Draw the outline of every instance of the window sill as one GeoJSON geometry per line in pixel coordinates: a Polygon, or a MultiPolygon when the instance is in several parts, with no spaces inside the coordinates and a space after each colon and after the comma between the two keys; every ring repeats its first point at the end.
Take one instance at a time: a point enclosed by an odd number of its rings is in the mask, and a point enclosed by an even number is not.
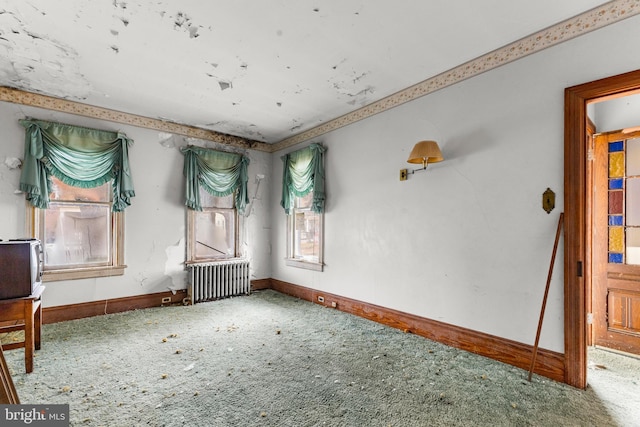
{"type": "Polygon", "coordinates": [[[125,264],[121,266],[95,267],[79,269],[59,270],[53,270],[45,271],[43,275],[43,282],[52,282],[56,281],[92,278],[115,276],[124,275],[125,264]]]}
{"type": "Polygon", "coordinates": [[[320,263],[311,262],[298,259],[286,258],[286,265],[288,266],[305,269],[322,272],[324,264],[320,263]]]}
{"type": "Polygon", "coordinates": [[[240,257],[233,257],[231,258],[209,259],[186,261],[185,264],[186,267],[193,266],[201,265],[224,264],[233,264],[241,262],[248,261],[246,258],[240,257]]]}

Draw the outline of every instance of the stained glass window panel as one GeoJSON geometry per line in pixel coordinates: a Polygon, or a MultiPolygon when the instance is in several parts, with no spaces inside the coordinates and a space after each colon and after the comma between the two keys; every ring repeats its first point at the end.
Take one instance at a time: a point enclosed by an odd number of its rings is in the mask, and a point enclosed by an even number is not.
{"type": "Polygon", "coordinates": [[[609,263],[619,263],[617,264],[623,263],[623,254],[619,253],[610,253],[609,256],[609,263]]]}
{"type": "Polygon", "coordinates": [[[624,193],[621,191],[609,191],[609,214],[614,215],[612,214],[616,214],[623,215],[623,205],[624,193]]]}
{"type": "Polygon", "coordinates": [[[617,141],[609,143],[609,151],[610,153],[615,152],[620,152],[624,150],[624,141],[617,141]]]}
{"type": "Polygon", "coordinates": [[[620,253],[624,251],[624,227],[609,227],[609,252],[618,252],[620,253]]]}
{"type": "Polygon", "coordinates": [[[609,218],[608,225],[613,226],[623,226],[623,216],[621,215],[609,215],[609,218]]]}
{"type": "Polygon", "coordinates": [[[609,189],[613,190],[614,189],[623,189],[623,184],[624,180],[621,178],[618,178],[614,179],[610,179],[609,182],[609,189]]]}
{"type": "Polygon", "coordinates": [[[624,176],[624,152],[618,152],[609,154],[609,178],[620,178],[624,176]]]}

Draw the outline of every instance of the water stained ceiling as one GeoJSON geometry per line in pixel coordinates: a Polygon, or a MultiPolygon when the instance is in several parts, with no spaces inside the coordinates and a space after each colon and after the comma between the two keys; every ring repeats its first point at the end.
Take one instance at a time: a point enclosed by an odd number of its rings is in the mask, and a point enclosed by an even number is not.
{"type": "Polygon", "coordinates": [[[599,0],[397,0],[279,0],[259,1],[237,0],[59,0],[0,0],[0,85],[134,114],[198,127],[267,143],[278,142],[358,109],[503,46],[607,2],[599,0]]]}

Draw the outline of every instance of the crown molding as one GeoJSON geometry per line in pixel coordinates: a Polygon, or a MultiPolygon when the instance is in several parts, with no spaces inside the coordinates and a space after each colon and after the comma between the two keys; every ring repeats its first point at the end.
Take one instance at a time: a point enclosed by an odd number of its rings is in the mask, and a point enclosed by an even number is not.
{"type": "Polygon", "coordinates": [[[273,144],[261,142],[197,127],[146,117],[25,91],[13,88],[0,86],[0,101],[9,102],[150,129],[219,143],[243,149],[251,149],[271,153],[285,149],[417,99],[426,95],[558,44],[636,15],[640,13],[640,0],[614,0],[514,42],[379,100],[351,112],[273,144]]]}
{"type": "Polygon", "coordinates": [[[640,0],[614,0],[526,37],[437,75],[354,111],[273,144],[271,148],[272,152],[282,150],[393,108],[498,67],[587,33],[620,21],[640,13],[640,0]]]}
{"type": "Polygon", "coordinates": [[[160,120],[90,105],[68,100],[30,92],[4,86],[0,86],[0,101],[2,101],[82,116],[155,130],[168,133],[182,135],[187,137],[216,142],[244,149],[250,149],[267,152],[272,152],[270,145],[259,141],[251,140],[210,130],[182,124],[160,120]]]}

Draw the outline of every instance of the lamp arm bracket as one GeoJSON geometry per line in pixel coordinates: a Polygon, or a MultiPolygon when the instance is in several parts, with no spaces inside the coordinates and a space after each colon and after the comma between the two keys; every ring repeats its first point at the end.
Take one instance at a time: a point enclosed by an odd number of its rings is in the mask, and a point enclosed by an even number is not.
{"type": "Polygon", "coordinates": [[[409,171],[409,173],[414,174],[417,172],[421,171],[426,170],[427,166],[426,163],[424,166],[420,168],[416,168],[409,171]]]}

